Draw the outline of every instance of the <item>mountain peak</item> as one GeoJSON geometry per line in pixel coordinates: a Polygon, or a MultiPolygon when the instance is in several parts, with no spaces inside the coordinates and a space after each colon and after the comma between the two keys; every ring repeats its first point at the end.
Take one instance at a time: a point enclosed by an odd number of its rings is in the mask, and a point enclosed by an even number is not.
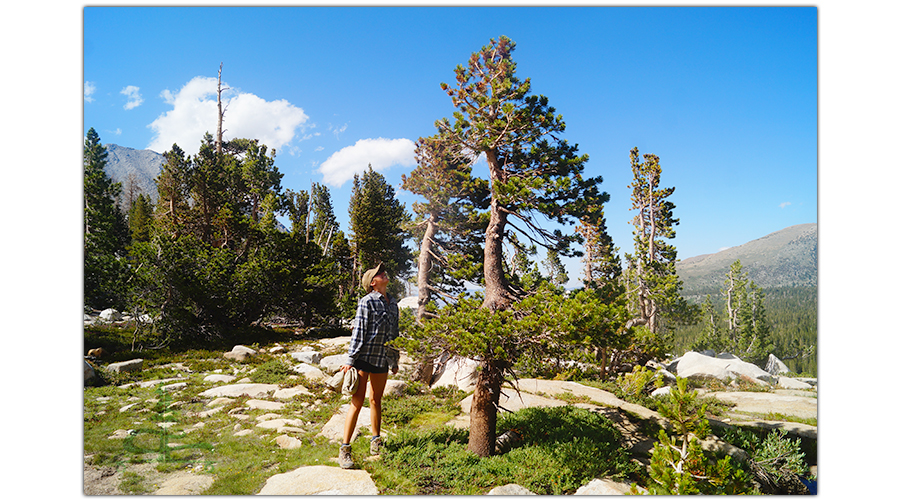
{"type": "Polygon", "coordinates": [[[157,198],[157,190],[155,180],[159,174],[165,161],[162,155],[150,150],[140,150],[121,146],[114,144],[104,144],[108,154],[105,171],[114,182],[122,183],[123,195],[129,189],[129,185],[132,181],[138,191],[150,196],[154,204],[157,198]]]}

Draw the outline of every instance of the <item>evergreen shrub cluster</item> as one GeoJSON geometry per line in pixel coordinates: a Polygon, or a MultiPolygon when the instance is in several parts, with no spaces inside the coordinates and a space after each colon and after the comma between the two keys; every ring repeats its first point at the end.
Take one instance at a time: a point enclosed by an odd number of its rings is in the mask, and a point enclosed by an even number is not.
{"type": "Polygon", "coordinates": [[[372,474],[387,485],[384,494],[416,494],[472,495],[483,494],[497,485],[498,477],[505,483],[518,484],[538,494],[556,495],[571,494],[579,487],[597,477],[608,477],[621,480],[637,474],[639,466],[630,461],[629,455],[619,444],[620,434],[606,418],[598,414],[571,406],[562,406],[551,408],[527,408],[514,413],[504,413],[498,420],[498,433],[513,429],[522,436],[521,444],[504,454],[482,458],[466,450],[469,432],[444,426],[424,432],[401,431],[386,441],[386,449],[381,462],[373,465],[372,474]]]}

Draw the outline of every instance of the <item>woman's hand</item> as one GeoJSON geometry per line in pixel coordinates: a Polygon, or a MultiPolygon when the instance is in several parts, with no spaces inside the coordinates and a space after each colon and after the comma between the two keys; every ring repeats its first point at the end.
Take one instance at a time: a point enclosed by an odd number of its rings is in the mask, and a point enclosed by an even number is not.
{"type": "Polygon", "coordinates": [[[342,365],[340,368],[341,371],[346,373],[347,372],[350,370],[351,366],[352,365],[342,365]]]}

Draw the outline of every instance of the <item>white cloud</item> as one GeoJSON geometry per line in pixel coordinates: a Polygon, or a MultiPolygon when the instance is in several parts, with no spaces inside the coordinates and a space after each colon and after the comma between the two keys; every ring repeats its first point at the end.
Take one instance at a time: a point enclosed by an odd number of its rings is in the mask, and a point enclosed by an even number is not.
{"type": "MultiPolygon", "coordinates": [[[[209,77],[195,77],[176,93],[166,90],[160,95],[173,109],[161,115],[148,126],[156,133],[148,148],[158,152],[168,151],[175,142],[187,154],[197,154],[204,133],[216,134],[218,114],[216,95],[218,79],[209,77]]],[[[225,139],[241,138],[256,139],[270,148],[279,149],[289,145],[294,140],[296,131],[307,123],[308,117],[301,108],[296,107],[285,100],[267,101],[253,94],[230,90],[223,93],[224,120],[223,125],[225,139]]],[[[229,86],[223,82],[223,87],[229,86]]]]}
{"type": "Polygon", "coordinates": [[[125,105],[123,109],[129,110],[139,106],[143,103],[143,99],[139,91],[139,87],[130,85],[122,89],[120,93],[127,96],[128,100],[125,105]]]}
{"type": "Polygon", "coordinates": [[[383,171],[395,165],[410,167],[415,165],[415,143],[408,139],[392,139],[378,138],[376,139],[362,139],[352,146],[348,146],[333,154],[321,164],[318,170],[323,176],[324,183],[333,187],[339,187],[352,178],[356,174],[364,172],[370,164],[375,171],[383,171]]]}
{"type": "Polygon", "coordinates": [[[89,103],[94,101],[92,94],[96,91],[96,87],[94,83],[89,81],[84,81],[84,101],[89,103]]]}
{"type": "Polygon", "coordinates": [[[784,202],[779,205],[780,208],[784,208],[791,205],[791,202],[784,202]]]}
{"type": "Polygon", "coordinates": [[[330,128],[336,138],[340,138],[340,135],[347,130],[348,126],[349,125],[345,124],[339,127],[335,127],[331,126],[330,128]]]}

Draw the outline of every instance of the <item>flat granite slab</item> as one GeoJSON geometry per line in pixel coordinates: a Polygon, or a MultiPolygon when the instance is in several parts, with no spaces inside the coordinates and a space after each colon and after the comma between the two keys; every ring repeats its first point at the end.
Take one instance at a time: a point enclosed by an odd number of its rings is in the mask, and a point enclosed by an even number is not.
{"type": "Polygon", "coordinates": [[[339,495],[344,496],[367,495],[378,495],[378,489],[367,471],[360,469],[343,469],[336,467],[322,465],[301,467],[290,472],[274,475],[268,479],[258,495],[339,495]]]}
{"type": "Polygon", "coordinates": [[[756,414],[763,418],[767,414],[772,413],[806,419],[817,419],[818,409],[816,393],[810,392],[808,396],[798,395],[794,393],[740,392],[711,392],[706,395],[724,402],[736,404],[730,412],[756,414]]]}

